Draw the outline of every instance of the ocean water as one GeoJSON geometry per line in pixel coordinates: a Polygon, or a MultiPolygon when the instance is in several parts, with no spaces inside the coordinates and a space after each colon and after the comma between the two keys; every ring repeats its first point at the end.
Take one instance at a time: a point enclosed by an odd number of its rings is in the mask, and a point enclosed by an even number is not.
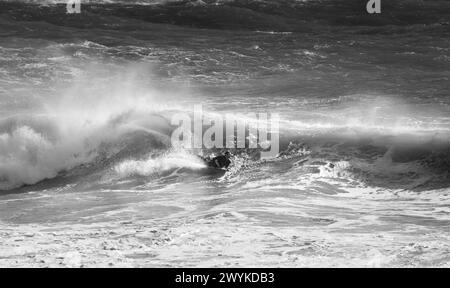
{"type": "Polygon", "coordinates": [[[450,266],[450,38],[449,27],[450,4],[446,1],[384,1],[382,15],[365,15],[365,1],[248,1],[149,1],[82,4],[82,14],[66,15],[65,6],[43,1],[0,1],[0,217],[3,246],[0,251],[0,265],[38,265],[94,266],[106,264],[133,266],[387,266],[450,266]],[[272,159],[260,159],[258,150],[232,149],[234,163],[229,171],[210,171],[196,155],[217,155],[216,149],[179,150],[170,145],[172,114],[189,111],[197,104],[202,104],[205,115],[243,114],[260,112],[280,114],[280,154],[272,159]],[[33,236],[21,244],[13,241],[31,231],[33,236]],[[61,252],[76,262],[58,262],[61,252]],[[31,252],[43,258],[22,259],[31,252]]]}

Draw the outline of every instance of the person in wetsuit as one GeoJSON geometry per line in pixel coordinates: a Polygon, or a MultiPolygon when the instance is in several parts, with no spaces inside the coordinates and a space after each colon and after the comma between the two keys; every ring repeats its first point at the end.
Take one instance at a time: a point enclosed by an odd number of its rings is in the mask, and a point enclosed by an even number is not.
{"type": "Polygon", "coordinates": [[[224,155],[220,155],[210,160],[208,164],[211,167],[222,169],[224,168],[227,169],[231,163],[231,161],[229,160],[231,156],[230,152],[227,151],[224,155]]]}

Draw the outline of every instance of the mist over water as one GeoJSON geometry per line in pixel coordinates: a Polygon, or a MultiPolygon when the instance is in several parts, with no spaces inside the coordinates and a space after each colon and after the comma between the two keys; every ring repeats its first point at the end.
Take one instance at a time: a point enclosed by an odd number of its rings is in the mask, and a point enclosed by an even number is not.
{"type": "MultiPolygon", "coordinates": [[[[64,226],[69,225],[109,225],[117,233],[138,233],[127,226],[111,224],[125,221],[158,227],[157,239],[142,248],[153,257],[125,257],[124,263],[131,266],[193,265],[198,266],[448,266],[449,260],[450,74],[450,38],[448,32],[449,3],[445,1],[383,1],[383,15],[370,17],[361,12],[367,1],[202,1],[167,1],[159,5],[107,4],[93,1],[83,6],[81,15],[65,15],[65,5],[35,5],[33,1],[0,1],[0,220],[3,224],[64,226]],[[192,113],[193,106],[202,103],[205,115],[233,113],[238,117],[250,113],[278,113],[280,117],[280,154],[275,159],[261,160],[258,150],[232,149],[233,164],[229,171],[210,171],[196,155],[211,156],[221,152],[216,149],[178,150],[170,144],[171,116],[180,112],[192,113]]],[[[123,248],[135,253],[133,242],[123,248]]]]}

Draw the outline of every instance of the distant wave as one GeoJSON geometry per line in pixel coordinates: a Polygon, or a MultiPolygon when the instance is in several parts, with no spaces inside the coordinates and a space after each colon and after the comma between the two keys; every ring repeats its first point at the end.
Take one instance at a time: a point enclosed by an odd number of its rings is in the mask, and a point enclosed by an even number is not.
{"type": "Polygon", "coordinates": [[[370,15],[365,12],[366,1],[356,0],[333,0],[299,1],[291,0],[277,1],[239,0],[153,1],[89,1],[83,5],[83,12],[79,15],[66,16],[65,4],[53,5],[56,1],[1,1],[0,6],[3,15],[13,16],[15,20],[36,21],[44,21],[57,25],[83,28],[94,27],[102,27],[106,29],[128,29],[136,23],[128,23],[118,24],[117,16],[125,20],[172,24],[193,27],[219,29],[267,31],[283,32],[310,31],[324,25],[357,26],[377,26],[396,25],[400,26],[418,24],[437,24],[448,25],[448,15],[450,11],[450,3],[446,1],[428,1],[394,0],[383,2],[383,11],[387,11],[378,15],[370,15]],[[35,4],[42,4],[40,8],[36,9],[35,4]]]}

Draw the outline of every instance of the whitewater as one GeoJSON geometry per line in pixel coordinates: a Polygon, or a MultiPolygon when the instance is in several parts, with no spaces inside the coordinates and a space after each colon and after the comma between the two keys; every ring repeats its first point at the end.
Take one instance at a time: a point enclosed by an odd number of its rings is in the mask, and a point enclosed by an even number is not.
{"type": "Polygon", "coordinates": [[[0,266],[67,267],[248,267],[448,267],[450,263],[450,69],[450,41],[447,18],[450,7],[446,1],[406,1],[411,9],[395,9],[400,0],[385,7],[393,12],[373,19],[359,16],[357,1],[285,1],[145,1],[131,3],[90,1],[79,15],[65,15],[65,5],[38,5],[29,1],[0,1],[0,266]],[[232,149],[232,167],[227,171],[209,169],[200,157],[219,155],[222,149],[181,149],[171,144],[171,117],[178,113],[192,113],[194,106],[201,104],[206,116],[232,114],[240,122],[247,113],[277,113],[280,117],[280,152],[275,158],[261,159],[261,149],[232,149]],[[435,16],[411,16],[418,8],[435,16]]]}

